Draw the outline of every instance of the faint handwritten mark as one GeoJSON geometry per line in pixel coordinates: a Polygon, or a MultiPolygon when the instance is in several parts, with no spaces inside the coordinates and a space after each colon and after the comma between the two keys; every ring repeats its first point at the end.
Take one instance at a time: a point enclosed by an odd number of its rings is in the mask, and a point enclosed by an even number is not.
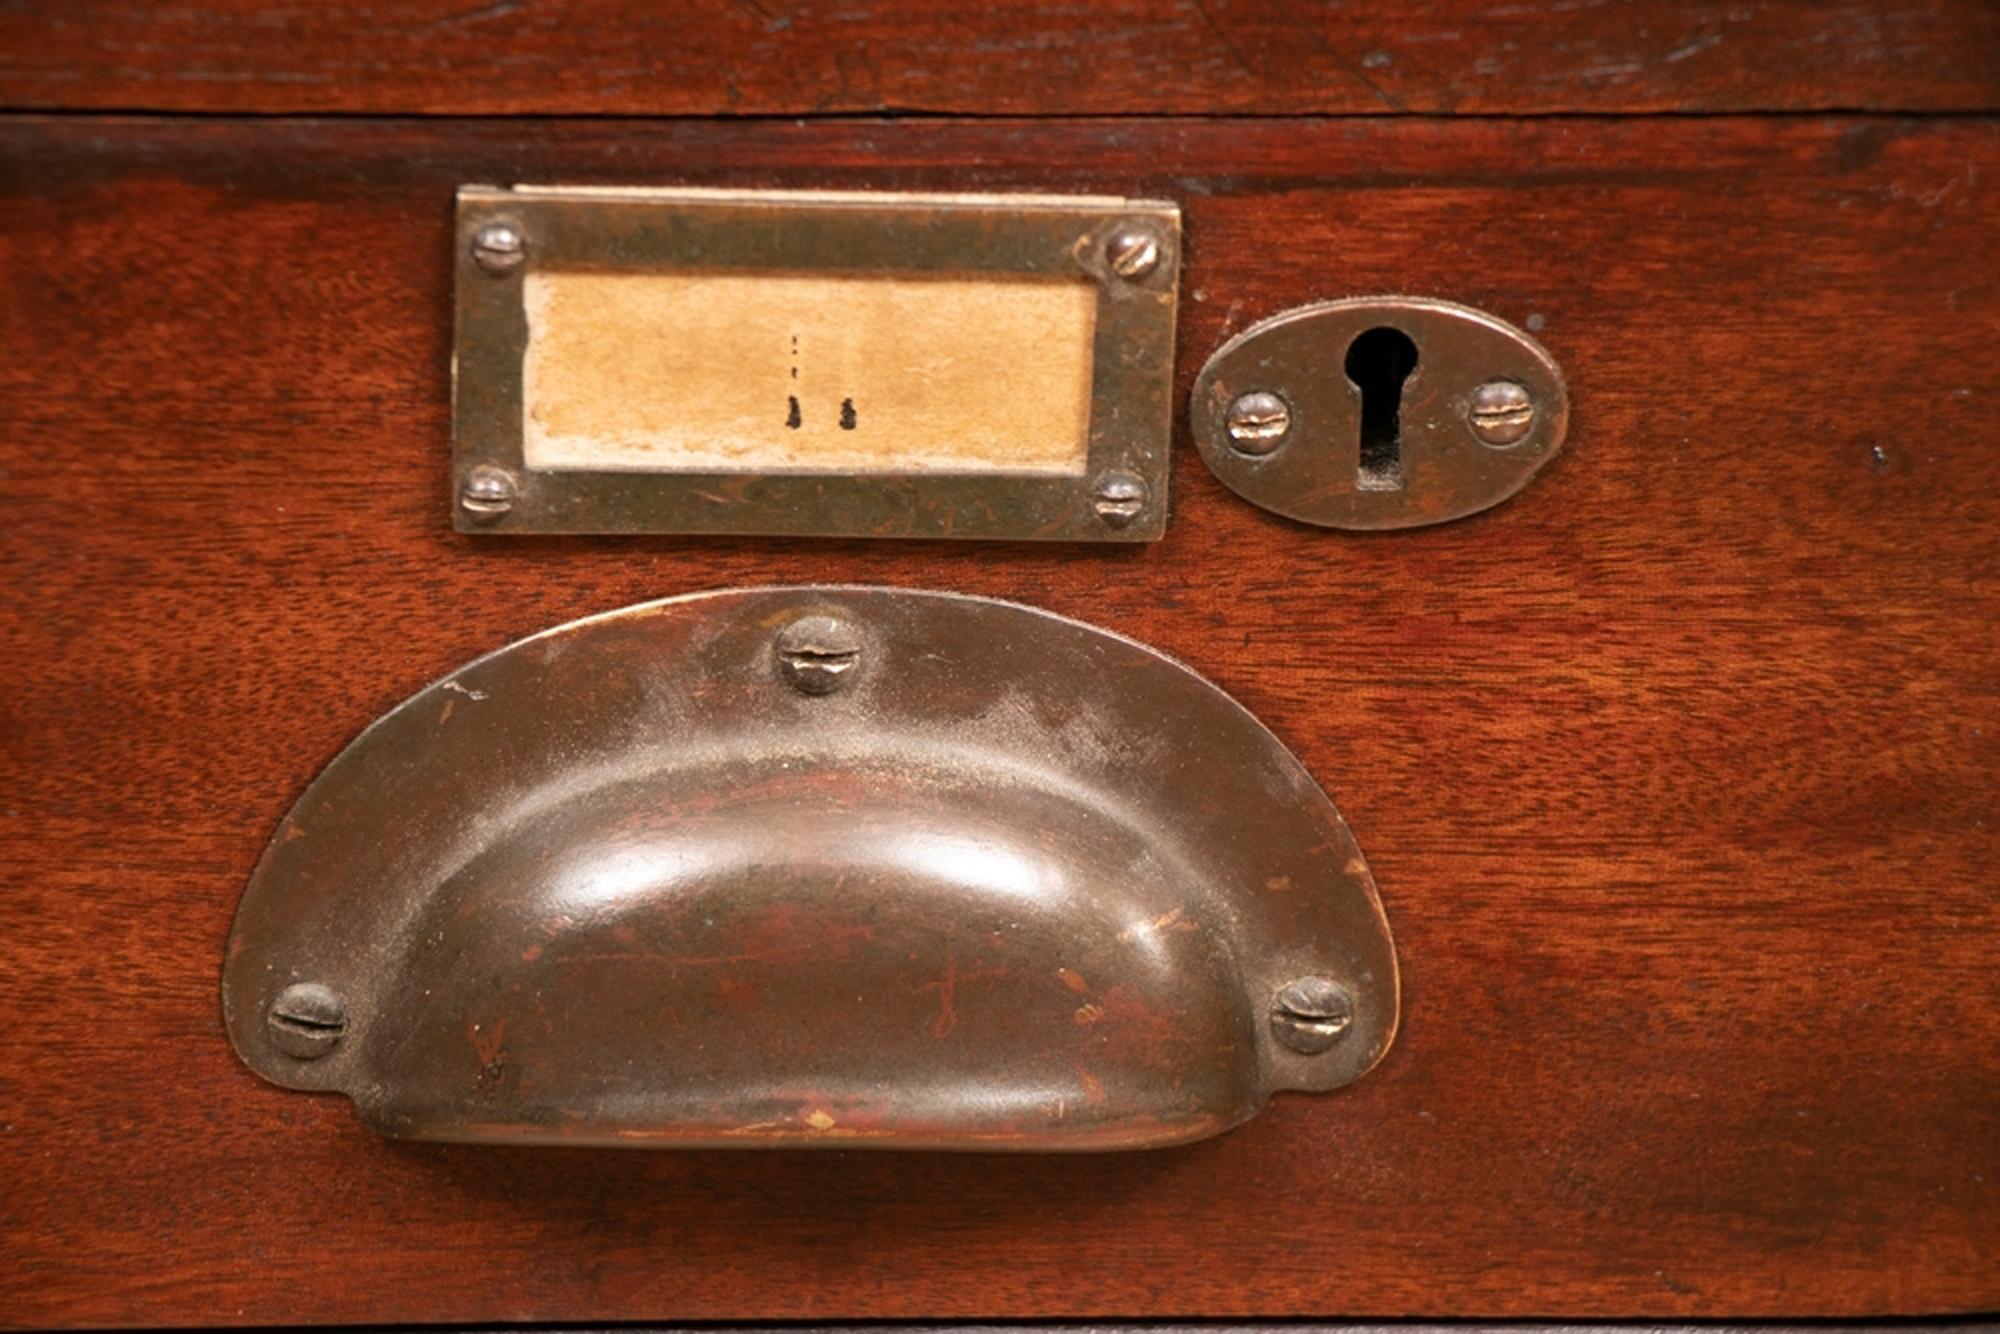
{"type": "MultiPolygon", "coordinates": [[[[853,399],[849,397],[842,399],[838,422],[840,429],[847,431],[857,430],[858,424],[858,411],[853,399]]],[[[796,392],[787,396],[787,413],[785,424],[789,429],[798,430],[803,427],[803,416],[800,398],[796,392]]],[[[799,354],[799,336],[793,333],[790,338],[791,364],[789,368],[789,379],[795,383],[800,379],[799,354]]]]}

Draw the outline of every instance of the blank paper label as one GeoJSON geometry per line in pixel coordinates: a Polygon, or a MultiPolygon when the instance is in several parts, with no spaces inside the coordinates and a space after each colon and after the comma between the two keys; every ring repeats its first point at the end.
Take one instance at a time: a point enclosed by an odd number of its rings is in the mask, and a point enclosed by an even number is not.
{"type": "Polygon", "coordinates": [[[1096,291],[1088,280],[1037,276],[708,272],[621,273],[539,271],[523,280],[529,335],[524,364],[524,461],[530,469],[591,471],[1082,474],[1088,455],[1096,291]]]}

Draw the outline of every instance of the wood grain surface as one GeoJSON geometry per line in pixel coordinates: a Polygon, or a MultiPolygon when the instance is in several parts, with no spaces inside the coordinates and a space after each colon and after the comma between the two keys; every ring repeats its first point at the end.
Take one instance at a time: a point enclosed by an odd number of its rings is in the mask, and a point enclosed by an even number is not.
{"type": "Polygon", "coordinates": [[[0,1324],[1065,1317],[1848,1317],[2000,1307],[2000,883],[1994,775],[2000,756],[1999,122],[1974,118],[938,123],[303,122],[0,118],[0,893],[0,1324]],[[235,900],[267,835],[313,773],[374,716],[465,659],[557,622],[647,598],[722,585],[861,580],[1011,596],[1142,638],[1191,662],[1265,719],[1336,796],[1379,878],[1406,977],[1405,1029],[1381,1068],[1334,1096],[1284,1096],[1242,1130],[1186,1149],[1120,1158],[518,1151],[396,1144],[371,1137],[345,1103],[266,1087],[235,1059],[220,1028],[218,968],[235,900]],[[1570,378],[1570,446],[1519,498],[1469,521],[1402,534],[1329,534],[1273,518],[1223,491],[1180,438],[1169,536],[1146,548],[454,536],[447,513],[452,188],[513,180],[1117,192],[1180,199],[1186,212],[1180,387],[1229,332],[1305,299],[1394,290],[1465,300],[1539,332],[1570,378]]]}
{"type": "Polygon", "coordinates": [[[15,109],[489,114],[778,115],[896,111],[1053,115],[1722,112],[1841,109],[1990,111],[2000,108],[2000,7],[1984,0],[1375,0],[1303,4],[1288,0],[680,0],[412,0],[388,5],[212,0],[159,4],[112,0],[15,0],[0,7],[0,104],[15,109]]]}

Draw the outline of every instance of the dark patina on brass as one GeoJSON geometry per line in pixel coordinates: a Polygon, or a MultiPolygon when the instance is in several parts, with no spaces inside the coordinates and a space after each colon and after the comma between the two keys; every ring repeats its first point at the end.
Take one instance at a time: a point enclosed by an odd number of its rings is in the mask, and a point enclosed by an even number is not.
{"type": "Polygon", "coordinates": [[[1242,331],[1216,351],[1197,378],[1190,401],[1191,427],[1206,464],[1232,491],[1266,509],[1309,524],[1346,529],[1394,529],[1447,521],[1481,511],[1515,494],[1560,450],[1568,425],[1568,395],[1561,372],[1547,352],[1528,335],[1491,315],[1450,302],[1409,297],[1373,297],[1326,302],[1285,312],[1242,331]],[[1355,352],[1380,337],[1405,339],[1407,361],[1390,384],[1373,383],[1355,366],[1355,352]],[[1388,401],[1368,402],[1372,391],[1388,401]]]}
{"type": "Polygon", "coordinates": [[[459,531],[484,534],[675,533],[1141,542],[1159,540],[1166,525],[1175,318],[1180,262],[1180,213],[1172,202],[1094,196],[978,195],[466,186],[457,193],[454,377],[453,522],[459,531]],[[524,458],[524,362],[530,335],[522,294],[526,275],[541,272],[989,276],[1078,279],[1095,287],[1086,460],[1079,472],[1051,474],[989,470],[884,472],[531,469],[524,458]]]}
{"type": "Polygon", "coordinates": [[[1332,1090],[1376,1064],[1398,1025],[1397,961],[1369,871],[1334,806],[1294,757],[1242,707],[1188,669],[1128,639],[1013,603],[883,588],[789,587],[679,597],[578,621],[512,644],[432,684],[380,719],[334,759],[282,821],[241,900],[222,977],[227,1028],[244,1061],[285,1088],[346,1093],[379,1132],[435,1140],[653,1146],[806,1145],[1038,1150],[1140,1148],[1197,1139],[1249,1119],[1275,1090],[1332,1090]]]}

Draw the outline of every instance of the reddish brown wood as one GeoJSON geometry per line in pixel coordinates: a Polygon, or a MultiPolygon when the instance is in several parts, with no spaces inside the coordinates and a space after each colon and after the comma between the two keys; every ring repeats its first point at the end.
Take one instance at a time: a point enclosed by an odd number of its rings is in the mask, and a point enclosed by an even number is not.
{"type": "Polygon", "coordinates": [[[18,109],[661,115],[737,115],[901,111],[1055,115],[1492,113],[1809,110],[1992,110],[2000,107],[2000,10],[1986,0],[1358,0],[1336,5],[1267,0],[1124,0],[1083,4],[1033,0],[834,0],[804,5],[787,0],[416,0],[385,7],[233,0],[137,5],[116,0],[23,0],[0,8],[0,103],[18,109]]]}
{"type": "Polygon", "coordinates": [[[1761,120],[834,125],[0,121],[0,634],[9,667],[0,702],[0,1317],[6,1324],[1251,1315],[1848,1316],[2000,1307],[2000,900],[1993,773],[2000,764],[1999,271],[1987,260],[2000,218],[2000,126],[1991,121],[1761,120]],[[265,1087],[232,1057],[217,1012],[220,953],[236,898],[267,834],[316,769],[376,714],[465,658],[552,623],[643,598],[727,584],[816,579],[881,581],[1018,597],[1140,637],[1192,662],[1262,716],[1336,795],[1378,875],[1406,973],[1406,1027],[1383,1066],[1340,1095],[1283,1098],[1243,1130],[1182,1151],[1090,1158],[509,1151],[384,1143],[342,1103],[265,1087]],[[1519,498],[1469,521],[1404,534],[1334,535],[1276,520],[1225,493],[1181,442],[1170,535],[1147,549],[735,540],[486,540],[452,535],[446,505],[451,190],[459,181],[560,180],[1119,191],[1185,202],[1182,386],[1226,333],[1305,298],[1394,289],[1460,299],[1542,332],[1574,391],[1570,446],[1519,498]]]}

